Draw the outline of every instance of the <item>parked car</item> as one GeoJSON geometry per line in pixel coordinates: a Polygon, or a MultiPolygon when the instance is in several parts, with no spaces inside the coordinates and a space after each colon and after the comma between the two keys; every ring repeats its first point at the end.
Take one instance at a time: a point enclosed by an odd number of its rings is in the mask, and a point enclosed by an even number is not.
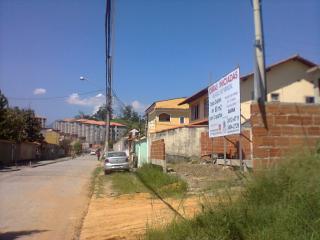
{"type": "Polygon", "coordinates": [[[96,151],[95,150],[91,150],[90,153],[90,155],[96,155],[96,151]]]}
{"type": "Polygon", "coordinates": [[[128,159],[128,157],[125,152],[121,152],[111,151],[113,152],[108,152],[104,163],[104,170],[105,174],[107,174],[113,171],[118,170],[124,170],[129,171],[130,169],[128,159]]]}

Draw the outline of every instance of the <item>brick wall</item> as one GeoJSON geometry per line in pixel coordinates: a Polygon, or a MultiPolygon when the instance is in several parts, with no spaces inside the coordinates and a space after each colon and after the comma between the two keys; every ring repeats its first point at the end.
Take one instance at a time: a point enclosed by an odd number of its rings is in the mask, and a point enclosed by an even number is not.
{"type": "Polygon", "coordinates": [[[286,153],[299,150],[299,147],[305,147],[310,150],[314,148],[316,142],[320,140],[320,104],[305,104],[283,103],[267,103],[263,109],[256,103],[251,104],[251,118],[253,142],[253,167],[255,168],[264,167],[274,163],[286,153]]]}
{"type": "MultiPolygon", "coordinates": [[[[200,140],[201,146],[201,157],[207,156],[208,155],[212,153],[221,154],[223,154],[224,150],[224,141],[223,137],[211,138],[209,138],[208,133],[209,132],[202,132],[200,140]]],[[[226,136],[226,148],[227,158],[239,158],[239,136],[237,133],[236,135],[232,135],[226,136]]],[[[251,159],[250,140],[250,130],[246,129],[247,130],[242,130],[242,137],[241,141],[242,145],[242,151],[243,159],[251,159]]]]}
{"type": "Polygon", "coordinates": [[[151,144],[151,159],[160,160],[165,160],[165,144],[164,139],[160,139],[160,140],[153,141],[151,144]]]}

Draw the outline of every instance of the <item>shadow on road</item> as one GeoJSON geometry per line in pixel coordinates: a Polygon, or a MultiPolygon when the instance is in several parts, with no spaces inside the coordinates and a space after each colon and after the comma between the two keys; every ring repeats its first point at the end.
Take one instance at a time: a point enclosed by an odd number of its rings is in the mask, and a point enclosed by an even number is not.
{"type": "Polygon", "coordinates": [[[14,231],[10,232],[0,233],[0,239],[3,240],[10,240],[17,239],[18,237],[30,235],[36,234],[48,231],[49,230],[31,230],[29,231],[14,231]]]}

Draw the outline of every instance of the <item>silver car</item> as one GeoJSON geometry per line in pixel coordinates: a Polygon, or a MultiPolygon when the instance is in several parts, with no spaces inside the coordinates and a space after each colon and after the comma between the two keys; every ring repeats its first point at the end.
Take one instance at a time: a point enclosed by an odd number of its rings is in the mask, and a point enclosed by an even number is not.
{"type": "Polygon", "coordinates": [[[125,152],[120,152],[112,151],[114,152],[109,152],[108,151],[107,156],[105,159],[104,166],[104,170],[105,174],[107,174],[115,170],[124,170],[129,171],[130,169],[129,165],[128,158],[125,152]]]}

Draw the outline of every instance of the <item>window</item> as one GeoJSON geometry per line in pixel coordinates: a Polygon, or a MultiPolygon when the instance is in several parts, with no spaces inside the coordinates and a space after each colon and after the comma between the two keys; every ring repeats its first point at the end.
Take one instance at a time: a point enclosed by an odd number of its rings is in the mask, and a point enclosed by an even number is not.
{"type": "Polygon", "coordinates": [[[159,122],[170,122],[170,115],[166,113],[161,113],[159,116],[159,122]]]}
{"type": "Polygon", "coordinates": [[[279,101],[279,94],[277,93],[272,93],[271,96],[271,101],[275,102],[278,101],[279,101]]]}
{"type": "Polygon", "coordinates": [[[209,106],[208,103],[208,99],[207,97],[204,101],[204,117],[208,117],[209,106]]]}
{"type": "Polygon", "coordinates": [[[198,104],[193,106],[192,105],[191,112],[191,120],[197,120],[199,117],[199,106],[198,104]]]}
{"type": "Polygon", "coordinates": [[[306,96],[305,100],[307,104],[308,103],[310,104],[315,103],[315,98],[312,96],[306,96]]]}
{"type": "Polygon", "coordinates": [[[184,124],[184,117],[180,117],[180,124],[184,124]]]}

